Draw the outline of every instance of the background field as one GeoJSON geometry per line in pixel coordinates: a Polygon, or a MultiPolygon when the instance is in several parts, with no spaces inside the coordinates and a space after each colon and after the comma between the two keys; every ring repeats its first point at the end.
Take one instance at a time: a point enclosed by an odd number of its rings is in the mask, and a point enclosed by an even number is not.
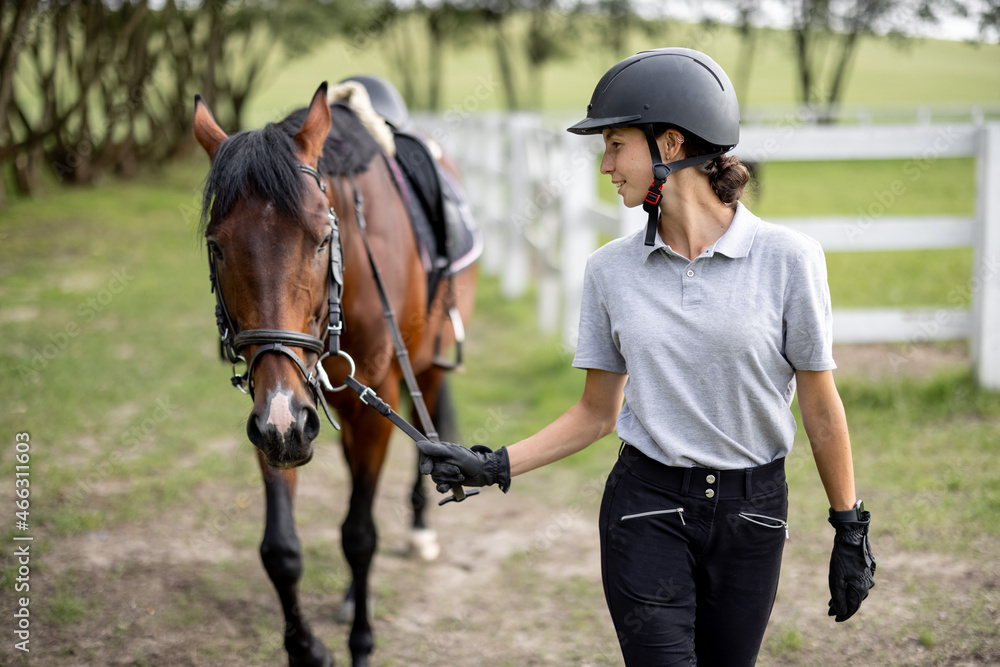
{"type": "MultiPolygon", "coordinates": [[[[0,663],[15,665],[280,665],[280,610],[257,556],[263,502],[252,448],[243,435],[248,403],[229,386],[217,353],[204,249],[194,230],[207,160],[199,155],[130,182],[108,181],[93,189],[59,190],[8,207],[0,219],[0,434],[11,445],[16,432],[32,433],[32,655],[20,656],[6,639],[0,646],[0,663]]],[[[826,563],[831,535],[824,519],[826,503],[804,438],[789,459],[791,533],[779,596],[760,664],[985,665],[1000,663],[1000,499],[1000,396],[979,391],[969,376],[964,343],[838,348],[838,379],[852,427],[859,492],[873,511],[879,584],[855,621],[838,626],[826,617],[826,563]]],[[[383,539],[375,566],[377,665],[420,665],[460,659],[475,664],[546,665],[620,665],[600,587],[595,522],[603,480],[618,450],[611,437],[566,461],[517,481],[508,497],[495,492],[433,513],[446,553],[433,566],[406,559],[404,496],[413,454],[403,439],[395,446],[376,509],[383,539]]],[[[481,285],[464,374],[453,376],[466,442],[509,443],[544,425],[578,398],[584,374],[569,368],[569,350],[536,332],[532,299],[504,301],[488,276],[481,285]]],[[[874,43],[865,47],[849,92],[854,102],[1000,99],[998,48],[922,42],[908,56],[874,43]]],[[[298,520],[306,555],[305,601],[320,635],[345,663],[346,628],[332,621],[347,574],[338,542],[346,495],[342,458],[327,425],[315,459],[302,473],[298,520]]],[[[834,305],[947,305],[949,292],[969,282],[970,251],[829,255],[834,305]]],[[[766,217],[812,213],[853,215],[898,176],[900,163],[766,165],[753,209],[766,217]]],[[[348,61],[337,43],[288,69],[253,106],[261,123],[291,103],[306,102],[319,80],[382,67],[373,48],[348,61]]],[[[900,213],[970,214],[974,187],[971,161],[941,159],[897,205],[900,213]]],[[[608,64],[584,59],[545,89],[554,109],[582,108],[593,81],[608,64]]],[[[792,100],[777,44],[751,85],[761,102],[792,100]]],[[[462,104],[489,61],[473,49],[449,78],[449,104],[462,104]]],[[[11,520],[1,532],[0,618],[12,614],[11,520]]],[[[730,41],[718,36],[713,44],[725,66],[730,41]]],[[[13,446],[3,446],[0,462],[11,471],[13,446]]],[[[12,506],[11,486],[3,483],[0,504],[12,506]]]]}

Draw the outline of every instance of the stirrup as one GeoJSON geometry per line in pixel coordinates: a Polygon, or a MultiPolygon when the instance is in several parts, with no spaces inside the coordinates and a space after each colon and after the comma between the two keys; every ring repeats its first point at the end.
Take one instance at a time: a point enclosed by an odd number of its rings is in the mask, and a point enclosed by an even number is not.
{"type": "Polygon", "coordinates": [[[437,367],[447,371],[461,370],[463,362],[463,345],[465,341],[465,333],[464,324],[460,314],[456,307],[451,307],[448,312],[451,323],[455,336],[455,359],[451,360],[444,358],[440,353],[440,342],[441,338],[439,334],[435,343],[435,354],[432,364],[437,367]]]}

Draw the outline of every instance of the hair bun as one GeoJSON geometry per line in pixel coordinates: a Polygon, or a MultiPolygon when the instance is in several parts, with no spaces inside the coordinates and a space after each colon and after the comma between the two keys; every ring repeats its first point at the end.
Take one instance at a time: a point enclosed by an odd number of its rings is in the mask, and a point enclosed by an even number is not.
{"type": "Polygon", "coordinates": [[[750,179],[750,173],[748,169],[737,157],[726,154],[719,156],[704,165],[702,171],[708,175],[711,186],[721,201],[727,204],[732,204],[740,200],[750,179]]]}

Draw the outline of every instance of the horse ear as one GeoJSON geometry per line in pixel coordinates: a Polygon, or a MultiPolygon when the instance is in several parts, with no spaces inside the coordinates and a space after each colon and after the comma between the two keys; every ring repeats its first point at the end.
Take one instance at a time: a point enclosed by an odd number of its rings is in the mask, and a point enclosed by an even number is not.
{"type": "Polygon", "coordinates": [[[323,144],[331,128],[331,117],[329,105],[327,98],[327,82],[323,82],[316,91],[310,105],[306,119],[294,139],[304,161],[312,166],[317,166],[318,160],[323,150],[323,144]]]}
{"type": "Polygon", "coordinates": [[[196,139],[212,160],[219,146],[228,136],[218,125],[204,100],[199,94],[195,94],[195,108],[193,122],[193,131],[196,139]]]}

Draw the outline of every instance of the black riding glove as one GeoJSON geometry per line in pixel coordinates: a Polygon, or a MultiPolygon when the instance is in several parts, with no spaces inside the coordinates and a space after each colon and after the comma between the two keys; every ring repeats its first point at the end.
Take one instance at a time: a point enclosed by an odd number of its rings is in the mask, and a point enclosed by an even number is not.
{"type": "Polygon", "coordinates": [[[495,452],[482,445],[475,445],[470,449],[452,443],[423,440],[415,443],[421,453],[420,462],[420,472],[431,476],[439,492],[446,493],[454,483],[478,487],[496,484],[506,494],[510,485],[510,465],[506,447],[502,447],[495,452]]]}
{"type": "Polygon", "coordinates": [[[831,595],[829,615],[834,616],[837,622],[843,622],[854,614],[875,584],[874,577],[876,564],[868,538],[870,519],[870,512],[863,511],[860,520],[840,520],[831,515],[829,520],[836,531],[830,564],[829,581],[831,595]]]}

